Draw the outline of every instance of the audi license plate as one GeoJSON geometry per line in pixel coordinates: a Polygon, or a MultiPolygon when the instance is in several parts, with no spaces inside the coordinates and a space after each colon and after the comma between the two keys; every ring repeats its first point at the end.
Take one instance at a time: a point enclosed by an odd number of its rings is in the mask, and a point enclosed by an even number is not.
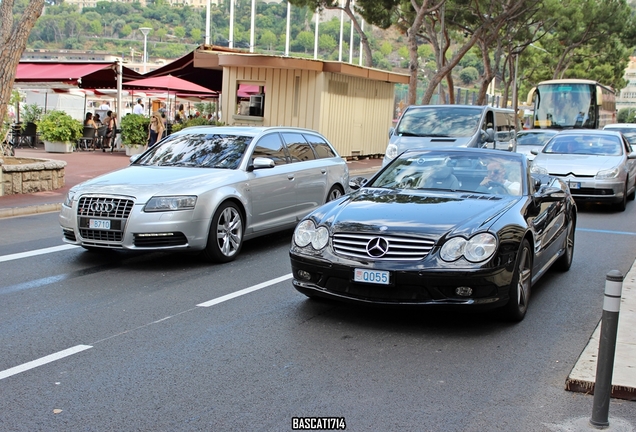
{"type": "Polygon", "coordinates": [[[93,219],[89,219],[89,228],[92,229],[98,229],[107,230],[111,229],[111,221],[109,220],[93,219]]]}
{"type": "Polygon", "coordinates": [[[354,269],[354,282],[370,283],[388,285],[390,280],[390,272],[386,271],[375,270],[359,269],[354,269]]]}

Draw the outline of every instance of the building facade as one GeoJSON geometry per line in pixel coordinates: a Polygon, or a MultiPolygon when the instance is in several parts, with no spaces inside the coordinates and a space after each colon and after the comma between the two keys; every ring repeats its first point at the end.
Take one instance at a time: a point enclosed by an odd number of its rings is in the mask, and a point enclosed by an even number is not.
{"type": "Polygon", "coordinates": [[[630,57],[630,61],[624,75],[624,78],[627,82],[627,86],[621,90],[619,95],[617,95],[616,102],[616,110],[625,109],[636,109],[636,57],[630,57]]]}

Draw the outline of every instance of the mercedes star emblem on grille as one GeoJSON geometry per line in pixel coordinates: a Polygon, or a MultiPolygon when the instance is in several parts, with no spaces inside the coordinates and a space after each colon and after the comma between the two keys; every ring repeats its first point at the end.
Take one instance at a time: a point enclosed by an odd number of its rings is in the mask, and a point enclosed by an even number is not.
{"type": "Polygon", "coordinates": [[[385,238],[381,237],[374,237],[367,243],[366,250],[368,255],[375,258],[379,258],[385,255],[389,248],[389,243],[385,238]]]}
{"type": "Polygon", "coordinates": [[[96,201],[96,202],[91,203],[90,206],[91,211],[98,213],[108,213],[112,212],[115,208],[115,204],[111,202],[96,201]]]}

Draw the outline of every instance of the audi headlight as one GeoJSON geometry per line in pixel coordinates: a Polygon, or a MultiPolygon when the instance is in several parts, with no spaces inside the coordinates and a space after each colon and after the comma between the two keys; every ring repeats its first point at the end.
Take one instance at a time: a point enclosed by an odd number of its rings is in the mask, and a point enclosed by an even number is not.
{"type": "Polygon", "coordinates": [[[398,147],[394,144],[389,144],[387,147],[385,154],[386,157],[390,159],[394,159],[397,157],[398,153],[398,147]]]}
{"type": "Polygon", "coordinates": [[[312,247],[316,250],[321,250],[328,244],[329,234],[327,228],[322,226],[317,228],[312,220],[307,219],[298,224],[294,232],[294,241],[297,246],[301,247],[305,247],[311,244],[312,247]]]}
{"type": "Polygon", "coordinates": [[[494,235],[487,233],[480,233],[467,240],[461,237],[455,237],[448,240],[442,247],[440,251],[440,255],[443,260],[450,262],[455,261],[463,256],[467,260],[475,263],[484,261],[488,259],[495,253],[497,245],[497,241],[494,235]]]}
{"type": "Polygon", "coordinates": [[[196,196],[160,196],[158,197],[152,197],[147,203],[144,208],[144,212],[153,212],[172,211],[193,209],[195,206],[197,198],[196,196]]]}
{"type": "Polygon", "coordinates": [[[72,205],[74,198],[76,194],[76,191],[71,190],[70,189],[66,195],[63,205],[67,207],[72,207],[72,205]]]}
{"type": "Polygon", "coordinates": [[[599,171],[596,175],[596,179],[610,179],[619,177],[620,171],[619,167],[614,167],[614,168],[606,170],[599,171]]]}
{"type": "Polygon", "coordinates": [[[544,175],[548,175],[549,173],[547,169],[538,165],[536,165],[533,163],[531,167],[531,173],[536,174],[544,175]]]}

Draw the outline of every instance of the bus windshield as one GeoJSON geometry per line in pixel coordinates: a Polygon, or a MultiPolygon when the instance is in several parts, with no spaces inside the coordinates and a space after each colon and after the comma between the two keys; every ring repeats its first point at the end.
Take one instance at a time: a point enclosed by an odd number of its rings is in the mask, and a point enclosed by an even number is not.
{"type": "Polygon", "coordinates": [[[535,110],[535,128],[565,129],[570,128],[597,128],[595,103],[596,99],[595,86],[590,84],[568,83],[560,83],[558,84],[539,84],[536,89],[535,110]]]}

